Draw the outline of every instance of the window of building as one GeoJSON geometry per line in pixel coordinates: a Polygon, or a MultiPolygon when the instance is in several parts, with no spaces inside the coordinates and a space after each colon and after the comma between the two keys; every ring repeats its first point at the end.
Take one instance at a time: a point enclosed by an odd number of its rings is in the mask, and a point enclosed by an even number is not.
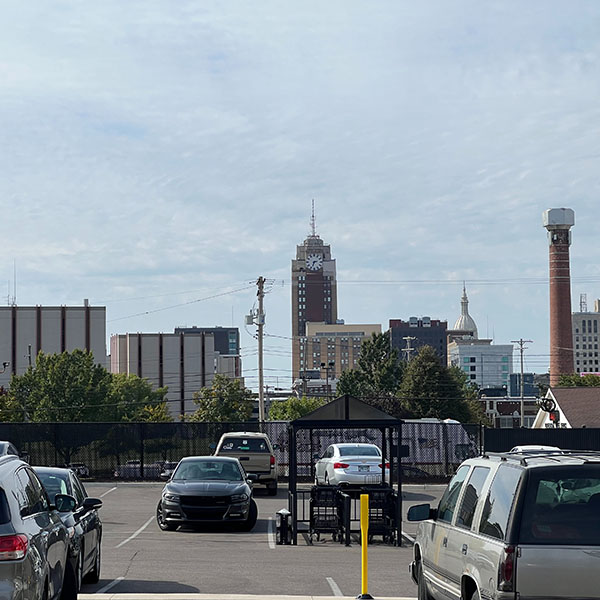
{"type": "Polygon", "coordinates": [[[476,375],[475,374],[471,374],[470,377],[471,380],[475,380],[476,379],[476,375]]]}
{"type": "Polygon", "coordinates": [[[476,371],[476,366],[470,366],[470,371],[476,371]]]}
{"type": "Polygon", "coordinates": [[[470,357],[470,362],[476,362],[476,357],[470,357]]]}
{"type": "Polygon", "coordinates": [[[599,321],[595,320],[593,322],[593,332],[596,333],[598,332],[598,322],[599,321]]]}

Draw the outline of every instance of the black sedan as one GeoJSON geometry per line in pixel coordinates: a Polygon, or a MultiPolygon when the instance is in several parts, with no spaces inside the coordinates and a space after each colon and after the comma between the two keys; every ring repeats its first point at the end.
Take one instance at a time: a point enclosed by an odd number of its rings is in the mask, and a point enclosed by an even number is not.
{"type": "Polygon", "coordinates": [[[249,531],[254,527],[258,514],[257,506],[252,496],[252,476],[246,474],[237,458],[197,456],[182,459],[163,489],[157,509],[157,523],[162,530],[173,530],[182,525],[194,525],[208,523],[237,523],[242,530],[249,531]]]}
{"type": "Polygon", "coordinates": [[[76,506],[73,512],[61,513],[61,518],[70,531],[71,536],[70,545],[70,559],[76,578],[76,590],[80,589],[82,583],[96,583],[100,580],[102,524],[97,510],[102,506],[102,500],[89,497],[83,485],[77,476],[71,469],[54,467],[33,467],[47,492],[51,503],[54,504],[56,494],[66,494],[76,499],[76,506]]]}

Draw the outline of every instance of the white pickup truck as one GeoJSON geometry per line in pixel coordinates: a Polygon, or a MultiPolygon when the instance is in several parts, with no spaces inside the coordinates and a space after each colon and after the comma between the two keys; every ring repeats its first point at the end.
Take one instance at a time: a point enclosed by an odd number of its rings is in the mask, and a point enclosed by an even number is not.
{"type": "Polygon", "coordinates": [[[589,452],[541,450],[484,455],[464,461],[450,482],[436,509],[427,504],[412,506],[408,512],[408,521],[420,521],[414,543],[414,558],[410,565],[411,576],[418,586],[418,600],[588,600],[600,598],[600,452],[589,452]]]}

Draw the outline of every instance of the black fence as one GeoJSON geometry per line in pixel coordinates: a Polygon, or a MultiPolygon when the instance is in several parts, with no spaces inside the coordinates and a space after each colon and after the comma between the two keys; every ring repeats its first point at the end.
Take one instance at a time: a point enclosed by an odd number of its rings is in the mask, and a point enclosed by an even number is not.
{"type": "Polygon", "coordinates": [[[600,450],[600,429],[583,428],[575,429],[560,428],[534,429],[516,428],[514,429],[485,429],[484,444],[484,450],[490,452],[498,452],[507,451],[516,446],[529,444],[555,446],[567,450],[600,450]]]}
{"type": "MultiPolygon", "coordinates": [[[[216,443],[225,431],[258,431],[258,422],[230,423],[186,423],[0,423],[0,440],[9,440],[21,451],[27,453],[30,464],[46,466],[84,465],[91,479],[142,479],[157,480],[165,463],[179,461],[183,456],[212,454],[211,444],[216,443]]],[[[482,449],[483,436],[481,426],[439,422],[407,421],[402,424],[401,431],[403,481],[411,482],[444,480],[453,474],[458,464],[468,457],[478,455],[482,449]]],[[[319,429],[299,431],[297,443],[297,474],[300,481],[314,481],[314,455],[321,455],[332,442],[364,442],[382,445],[382,435],[380,430],[319,429]]],[[[266,422],[263,429],[277,448],[276,452],[280,479],[287,479],[289,468],[289,439],[287,422],[266,422]]],[[[395,436],[393,440],[386,440],[386,456],[396,456],[395,446],[398,442],[395,436]]]]}

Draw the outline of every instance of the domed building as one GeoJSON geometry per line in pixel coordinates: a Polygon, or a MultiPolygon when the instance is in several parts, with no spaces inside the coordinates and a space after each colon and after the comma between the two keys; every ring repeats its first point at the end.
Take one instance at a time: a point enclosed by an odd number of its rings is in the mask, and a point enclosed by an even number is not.
{"type": "Polygon", "coordinates": [[[465,372],[470,381],[481,388],[500,387],[509,387],[513,360],[513,344],[501,345],[493,345],[493,339],[479,339],[477,325],[469,313],[468,306],[469,302],[466,291],[466,286],[463,285],[463,292],[461,300],[461,314],[456,321],[453,329],[448,331],[448,365],[458,366],[465,372]]]}

